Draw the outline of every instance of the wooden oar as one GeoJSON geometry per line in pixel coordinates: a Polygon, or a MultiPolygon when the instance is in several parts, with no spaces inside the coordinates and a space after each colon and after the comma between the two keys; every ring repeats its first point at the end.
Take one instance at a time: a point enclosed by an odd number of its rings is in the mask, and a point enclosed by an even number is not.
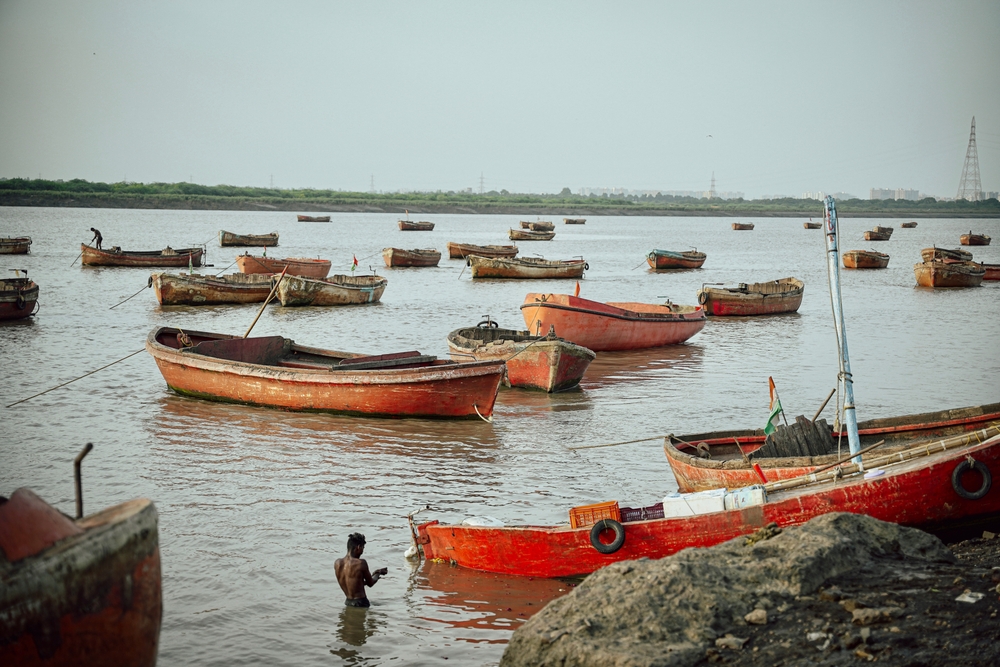
{"type": "Polygon", "coordinates": [[[243,338],[247,338],[249,334],[259,319],[265,308],[274,296],[277,291],[279,285],[287,270],[288,266],[286,265],[260,309],[249,328],[244,335],[243,338]]]}

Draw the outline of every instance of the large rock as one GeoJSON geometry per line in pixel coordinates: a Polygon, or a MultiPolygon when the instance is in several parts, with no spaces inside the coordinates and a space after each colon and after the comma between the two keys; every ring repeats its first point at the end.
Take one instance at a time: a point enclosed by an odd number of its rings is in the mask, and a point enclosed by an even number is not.
{"type": "Polygon", "coordinates": [[[835,513],[821,516],[801,526],[789,528],[774,537],[753,542],[743,537],[709,548],[691,548],[655,562],[647,559],[616,563],[595,572],[571,593],[551,603],[515,632],[501,660],[501,667],[528,665],[647,667],[691,665],[705,658],[706,650],[727,633],[738,636],[747,629],[745,617],[755,609],[768,609],[787,597],[810,594],[830,579],[865,568],[886,567],[905,559],[953,562],[955,557],[939,539],[924,532],[856,514],[835,513]]]}

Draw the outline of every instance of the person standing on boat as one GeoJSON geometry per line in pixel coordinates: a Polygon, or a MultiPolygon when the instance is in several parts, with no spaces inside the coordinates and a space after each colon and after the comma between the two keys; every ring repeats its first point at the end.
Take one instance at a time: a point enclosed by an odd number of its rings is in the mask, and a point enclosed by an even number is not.
{"type": "Polygon", "coordinates": [[[365,535],[358,533],[349,534],[347,546],[348,552],[346,556],[335,561],[335,572],[338,582],[346,596],[345,605],[351,607],[369,607],[370,603],[366,594],[365,587],[373,587],[378,580],[388,572],[387,568],[382,568],[371,574],[366,560],[361,558],[366,542],[365,535]]]}
{"type": "Polygon", "coordinates": [[[103,238],[99,230],[93,227],[89,229],[95,234],[91,242],[95,242],[95,247],[98,249],[102,249],[102,244],[103,238]]]}

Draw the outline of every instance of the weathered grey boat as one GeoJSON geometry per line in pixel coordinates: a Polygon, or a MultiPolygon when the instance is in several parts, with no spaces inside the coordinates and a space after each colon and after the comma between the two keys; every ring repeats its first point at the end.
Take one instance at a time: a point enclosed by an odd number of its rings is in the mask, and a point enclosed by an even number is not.
{"type": "Polygon", "coordinates": [[[157,299],[161,305],[214,305],[252,303],[261,303],[266,299],[272,288],[274,278],[269,274],[250,274],[236,273],[223,276],[187,274],[152,273],[151,280],[157,299]]]}
{"type": "Polygon", "coordinates": [[[277,292],[282,306],[332,306],[374,303],[379,301],[387,284],[387,280],[379,276],[359,276],[335,275],[331,278],[322,280],[286,275],[279,283],[277,292]]]}
{"type": "Polygon", "coordinates": [[[268,234],[254,235],[242,235],[222,230],[220,233],[220,246],[240,246],[261,247],[259,246],[272,247],[278,245],[279,233],[273,232],[268,234]]]}

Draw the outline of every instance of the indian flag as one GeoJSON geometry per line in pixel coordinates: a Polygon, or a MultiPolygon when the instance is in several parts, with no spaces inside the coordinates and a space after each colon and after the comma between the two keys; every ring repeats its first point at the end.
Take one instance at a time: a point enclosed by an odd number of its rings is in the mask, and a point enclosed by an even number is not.
{"type": "Polygon", "coordinates": [[[764,428],[764,434],[769,435],[776,430],[777,421],[779,416],[782,412],[780,401],[777,396],[775,385],[772,378],[770,376],[768,379],[770,399],[770,413],[767,424],[764,428]]]}

